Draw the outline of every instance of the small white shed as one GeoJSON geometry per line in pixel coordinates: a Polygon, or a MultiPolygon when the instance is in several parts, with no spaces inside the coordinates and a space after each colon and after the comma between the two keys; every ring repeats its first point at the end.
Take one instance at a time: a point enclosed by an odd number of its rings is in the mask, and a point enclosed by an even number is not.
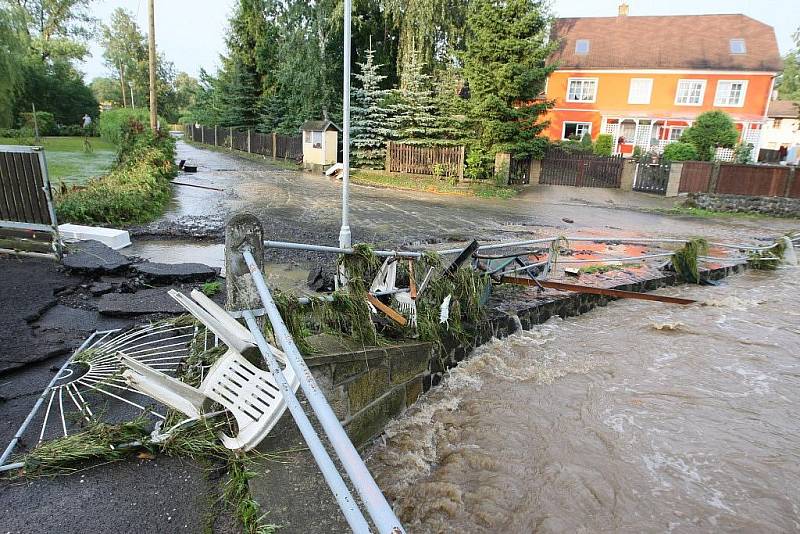
{"type": "Polygon", "coordinates": [[[303,142],[303,164],[304,168],[315,171],[322,171],[325,167],[337,163],[338,149],[338,135],[341,129],[329,120],[308,120],[301,127],[303,142]]]}

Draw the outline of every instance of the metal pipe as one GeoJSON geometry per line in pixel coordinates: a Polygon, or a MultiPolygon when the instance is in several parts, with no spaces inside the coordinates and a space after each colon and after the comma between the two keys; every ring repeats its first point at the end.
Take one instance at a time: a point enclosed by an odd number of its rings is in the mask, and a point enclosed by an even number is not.
{"type": "Polygon", "coordinates": [[[37,400],[32,409],[12,439],[0,458],[0,469],[4,466],[5,462],[12,453],[17,444],[39,410],[47,395],[61,376],[62,372],[66,369],[77,355],[87,346],[97,333],[96,331],[84,341],[80,346],[62,365],[37,400]]]}
{"type": "Polygon", "coordinates": [[[286,359],[300,380],[300,385],[354,486],[355,486],[373,521],[381,534],[398,534],[404,532],[403,528],[352,443],[347,436],[338,419],[327,402],[286,327],[249,247],[245,248],[242,253],[268,315],[275,335],[286,355],[286,359]]]}
{"type": "MultiPolygon", "coordinates": [[[[321,252],[335,254],[354,254],[355,250],[350,247],[337,247],[299,243],[265,240],[263,243],[266,248],[272,248],[298,250],[303,250],[315,252],[321,252]]],[[[373,253],[380,257],[397,257],[418,258],[424,255],[420,252],[402,251],[390,251],[378,250],[373,253]]]]}
{"type": "Polygon", "coordinates": [[[351,0],[344,0],[344,30],[343,43],[344,47],[343,70],[343,159],[342,196],[342,220],[339,238],[340,247],[345,248],[351,247],[351,231],[349,225],[349,207],[350,145],[350,87],[351,65],[351,28],[352,4],[351,0]]]}
{"type": "Polygon", "coordinates": [[[369,533],[369,526],[321,441],[287,381],[260,329],[251,310],[244,310],[242,314],[252,335],[267,364],[268,368],[282,393],[287,406],[336,500],[353,532],[362,533],[369,533]]]}

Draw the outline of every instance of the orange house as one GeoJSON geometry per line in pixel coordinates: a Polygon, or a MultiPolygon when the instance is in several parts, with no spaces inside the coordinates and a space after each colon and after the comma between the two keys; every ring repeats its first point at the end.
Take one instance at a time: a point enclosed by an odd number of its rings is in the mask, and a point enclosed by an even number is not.
{"type": "MultiPolygon", "coordinates": [[[[631,154],[636,145],[647,151],[659,152],[670,142],[678,140],[684,129],[691,125],[699,114],[711,110],[721,110],[731,115],[741,133],[741,141],[752,144],[757,155],[775,78],[782,66],[773,27],[742,15],[656,16],[630,17],[627,4],[621,4],[618,17],[562,18],[554,21],[553,36],[559,47],[549,61],[557,66],[546,84],[546,97],[556,103],[548,115],[550,123],[548,132],[551,140],[579,138],[588,133],[594,140],[601,132],[614,137],[614,153],[631,154]]],[[[731,159],[732,150],[719,150],[718,159],[731,159]]]]}

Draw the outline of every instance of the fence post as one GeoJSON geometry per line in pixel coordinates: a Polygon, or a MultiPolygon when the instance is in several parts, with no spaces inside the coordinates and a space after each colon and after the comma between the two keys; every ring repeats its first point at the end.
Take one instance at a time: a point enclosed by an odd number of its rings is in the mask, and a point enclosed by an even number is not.
{"type": "Polygon", "coordinates": [[[538,159],[531,158],[529,174],[529,185],[534,184],[539,184],[540,182],[542,166],[542,161],[538,159]]]}
{"type": "Polygon", "coordinates": [[[215,125],[214,130],[214,146],[218,146],[218,129],[217,125],[215,125]]]}
{"type": "Polygon", "coordinates": [[[275,161],[277,156],[276,157],[277,149],[277,134],[276,132],[272,132],[272,157],[273,161],[275,161]]]}
{"type": "Polygon", "coordinates": [[[713,166],[710,179],[709,180],[708,193],[711,194],[716,193],[721,166],[721,164],[717,161],[713,162],[713,166]]]}
{"type": "MultiPolygon", "coordinates": [[[[258,218],[252,214],[244,212],[234,215],[225,226],[225,262],[227,276],[226,291],[226,309],[235,311],[261,308],[260,298],[255,284],[240,251],[241,244],[246,243],[251,247],[256,263],[263,267],[263,228],[258,218]]],[[[264,317],[259,318],[259,324],[263,327],[264,317]]]]}
{"type": "Polygon", "coordinates": [[[504,152],[499,152],[495,154],[494,172],[495,176],[501,176],[504,185],[508,185],[510,172],[511,154],[504,152]]]}
{"type": "Polygon", "coordinates": [[[201,143],[204,144],[205,144],[204,134],[205,128],[205,126],[201,126],[201,143]]]}
{"type": "Polygon", "coordinates": [[[461,145],[460,149],[459,160],[459,181],[463,181],[464,177],[465,159],[465,147],[461,145]]]}
{"type": "Polygon", "coordinates": [[[247,132],[247,152],[250,153],[251,153],[251,131],[248,127],[247,132]]]}
{"type": "Polygon", "coordinates": [[[678,196],[679,187],[680,185],[683,167],[682,163],[675,162],[671,164],[668,176],[668,180],[666,188],[665,197],[674,197],[678,196]]]}
{"type": "Polygon", "coordinates": [[[637,164],[634,160],[630,159],[631,160],[625,160],[622,173],[620,180],[620,191],[632,191],[636,172],[637,164]]]}
{"type": "Polygon", "coordinates": [[[387,144],[386,148],[385,165],[385,171],[387,172],[391,172],[391,163],[392,165],[391,159],[392,141],[388,141],[387,144]]]}

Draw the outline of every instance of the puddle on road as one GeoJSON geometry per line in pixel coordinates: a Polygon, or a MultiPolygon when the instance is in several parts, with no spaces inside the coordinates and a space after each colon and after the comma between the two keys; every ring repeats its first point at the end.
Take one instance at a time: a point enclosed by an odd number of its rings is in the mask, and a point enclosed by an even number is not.
{"type": "MultiPolygon", "coordinates": [[[[182,263],[200,263],[221,269],[221,276],[225,278],[224,244],[177,240],[146,240],[133,242],[131,246],[122,251],[128,256],[136,256],[154,262],[173,264],[182,263]]],[[[272,288],[276,288],[299,295],[315,295],[316,293],[307,288],[308,269],[292,264],[269,263],[264,267],[267,284],[272,288]]]]}

